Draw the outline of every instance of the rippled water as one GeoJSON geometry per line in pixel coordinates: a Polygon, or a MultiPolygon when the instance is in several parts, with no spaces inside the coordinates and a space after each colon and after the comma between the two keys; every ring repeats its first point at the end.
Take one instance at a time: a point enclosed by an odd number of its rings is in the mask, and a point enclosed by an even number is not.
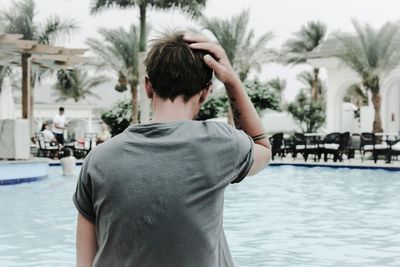
{"type": "MultiPolygon", "coordinates": [[[[225,226],[227,237],[237,266],[298,266],[367,267],[383,267],[400,266],[400,173],[381,171],[319,168],[279,167],[270,167],[257,176],[248,178],[240,184],[229,187],[226,193],[225,226]]],[[[0,187],[0,266],[36,266],[45,267],[74,266],[75,258],[75,229],[76,211],[70,198],[75,188],[76,178],[61,177],[59,168],[51,168],[51,177],[42,181],[22,185],[0,187]]]]}

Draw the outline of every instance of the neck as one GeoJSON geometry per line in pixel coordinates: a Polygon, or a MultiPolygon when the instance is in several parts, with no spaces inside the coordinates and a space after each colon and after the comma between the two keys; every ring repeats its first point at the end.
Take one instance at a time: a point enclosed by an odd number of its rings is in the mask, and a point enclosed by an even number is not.
{"type": "Polygon", "coordinates": [[[197,112],[192,101],[185,103],[181,97],[177,97],[174,101],[161,99],[157,97],[158,98],[154,98],[152,102],[153,112],[152,122],[158,122],[165,123],[178,121],[183,120],[192,120],[197,112]]]}

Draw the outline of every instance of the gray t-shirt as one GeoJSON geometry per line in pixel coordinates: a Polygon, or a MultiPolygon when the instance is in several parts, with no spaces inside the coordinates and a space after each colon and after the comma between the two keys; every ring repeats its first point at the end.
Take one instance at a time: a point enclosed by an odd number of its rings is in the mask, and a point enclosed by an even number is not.
{"type": "Polygon", "coordinates": [[[154,123],[129,127],[121,134],[95,148],[87,157],[81,170],[73,200],[80,213],[95,224],[98,248],[93,266],[168,267],[231,267],[233,263],[223,230],[223,212],[224,190],[230,183],[239,182],[246,176],[253,162],[253,142],[245,133],[220,122],[186,121],[180,121],[171,123],[154,123]]]}

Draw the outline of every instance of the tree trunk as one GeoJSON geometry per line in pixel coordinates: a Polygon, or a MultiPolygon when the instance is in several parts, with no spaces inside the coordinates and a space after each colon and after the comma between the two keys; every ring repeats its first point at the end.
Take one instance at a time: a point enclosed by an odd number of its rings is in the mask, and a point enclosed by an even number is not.
{"type": "Polygon", "coordinates": [[[372,96],[372,100],[375,112],[374,120],[373,125],[373,131],[374,133],[378,133],[383,132],[382,126],[381,115],[381,96],[378,94],[380,93],[373,93],[372,96]]]}
{"type": "Polygon", "coordinates": [[[132,111],[131,124],[138,124],[138,105],[137,107],[138,101],[137,102],[138,94],[137,87],[134,83],[130,83],[131,95],[132,97],[131,101],[132,105],[132,111]]]}
{"type": "MultiPolygon", "coordinates": [[[[147,37],[146,34],[147,34],[146,27],[146,10],[147,6],[145,2],[139,6],[140,16],[139,50],[139,55],[141,51],[143,54],[146,50],[147,37]]],[[[138,90],[137,85],[132,85],[131,83],[132,105],[132,124],[137,124],[138,122],[138,90]]],[[[138,55],[137,62],[138,60],[138,69],[143,65],[143,61],[140,60],[142,56],[138,55]]],[[[146,121],[148,117],[148,114],[143,114],[143,115],[146,121]]],[[[144,82],[139,80],[139,84],[144,82]]],[[[139,76],[139,72],[138,75],[139,79],[143,78],[139,76]]],[[[140,92],[144,94],[144,90],[140,92]]],[[[141,104],[146,104],[145,101],[141,104]]],[[[142,119],[140,123],[143,123],[142,119]]],[[[142,106],[141,109],[143,109],[142,106]]]]}
{"type": "Polygon", "coordinates": [[[315,103],[316,102],[318,101],[319,91],[319,68],[314,68],[314,77],[312,85],[312,99],[315,103]]]}
{"type": "Polygon", "coordinates": [[[140,28],[139,45],[139,52],[144,52],[146,49],[146,5],[145,3],[139,6],[140,14],[140,28]]]}
{"type": "Polygon", "coordinates": [[[30,97],[30,104],[29,108],[30,112],[30,122],[29,120],[30,125],[31,137],[35,136],[35,133],[37,129],[35,128],[34,117],[34,92],[36,80],[36,77],[37,73],[34,74],[34,71],[31,70],[31,74],[30,83],[31,85],[30,90],[31,90],[30,97]]]}

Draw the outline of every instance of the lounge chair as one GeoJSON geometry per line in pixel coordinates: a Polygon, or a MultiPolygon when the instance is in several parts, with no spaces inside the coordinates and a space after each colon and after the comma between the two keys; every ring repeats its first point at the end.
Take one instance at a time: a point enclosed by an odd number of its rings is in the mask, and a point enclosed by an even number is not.
{"type": "Polygon", "coordinates": [[[389,163],[393,160],[393,156],[397,161],[397,159],[400,154],[400,140],[398,140],[390,142],[389,154],[387,160],[388,164],[389,163]]]}
{"type": "Polygon", "coordinates": [[[374,162],[376,163],[379,155],[384,155],[386,159],[386,161],[389,161],[389,151],[390,147],[386,142],[382,142],[381,138],[379,138],[373,133],[367,133],[365,132],[360,134],[361,140],[360,150],[361,154],[361,159],[364,160],[365,155],[368,151],[372,153],[374,162]]]}
{"type": "Polygon", "coordinates": [[[35,134],[36,140],[39,146],[37,151],[37,155],[39,158],[42,154],[43,157],[46,157],[53,158],[57,156],[59,149],[58,145],[55,145],[49,142],[46,142],[44,137],[43,133],[37,133],[35,134]]]}
{"type": "Polygon", "coordinates": [[[310,139],[305,136],[304,134],[300,133],[295,133],[293,139],[295,144],[293,154],[292,153],[293,158],[296,158],[297,154],[298,153],[302,154],[305,161],[307,161],[308,157],[310,154],[314,154],[315,156],[314,160],[316,160],[316,158],[319,154],[319,148],[318,144],[313,144],[310,139]]]}
{"type": "Polygon", "coordinates": [[[328,159],[328,155],[331,154],[333,155],[333,161],[336,162],[339,160],[341,163],[343,160],[343,155],[348,154],[348,150],[350,142],[350,135],[349,131],[344,133],[332,133],[326,136],[324,140],[323,148],[322,148],[324,156],[325,163],[328,159]]]}
{"type": "Polygon", "coordinates": [[[74,153],[77,158],[83,158],[96,146],[97,136],[95,133],[86,133],[84,139],[84,141],[83,146],[76,146],[75,149],[75,153],[74,153]]]}
{"type": "Polygon", "coordinates": [[[280,156],[282,159],[285,155],[284,138],[284,134],[282,133],[276,133],[270,137],[270,141],[272,150],[272,159],[273,161],[276,155],[280,156]]]}

